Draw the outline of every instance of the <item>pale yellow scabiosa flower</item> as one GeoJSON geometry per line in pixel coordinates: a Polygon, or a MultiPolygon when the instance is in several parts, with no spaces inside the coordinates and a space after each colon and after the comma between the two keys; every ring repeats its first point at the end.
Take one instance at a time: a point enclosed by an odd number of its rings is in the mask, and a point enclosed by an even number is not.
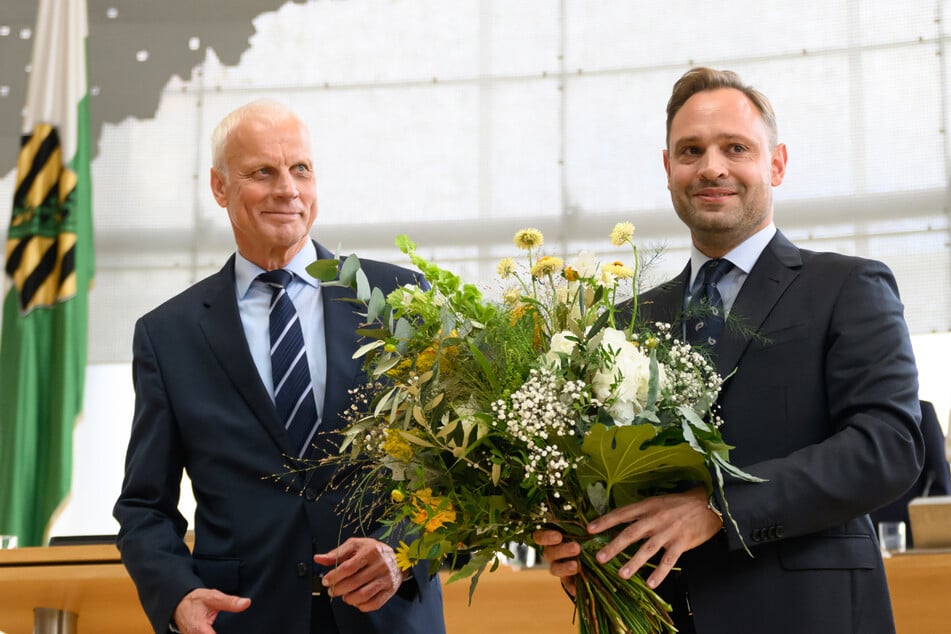
{"type": "Polygon", "coordinates": [[[522,295],[522,292],[520,288],[516,286],[512,286],[505,289],[502,295],[503,302],[507,305],[513,305],[518,302],[522,295]]]}
{"type": "Polygon", "coordinates": [[[631,279],[634,275],[634,271],[621,262],[616,260],[615,262],[603,265],[603,270],[610,275],[617,279],[631,279]]]}
{"type": "Polygon", "coordinates": [[[516,268],[516,263],[514,259],[510,257],[506,257],[499,261],[497,268],[497,273],[501,279],[505,279],[510,277],[515,274],[516,268]]]}
{"type": "Polygon", "coordinates": [[[564,262],[561,258],[554,256],[543,256],[532,266],[531,271],[532,276],[537,279],[553,274],[562,270],[564,266],[564,262]]]}
{"type": "Polygon", "coordinates": [[[538,229],[532,228],[528,228],[520,230],[516,233],[513,241],[516,246],[521,249],[527,250],[539,247],[544,244],[544,238],[542,233],[538,229]]]}
{"type": "Polygon", "coordinates": [[[629,222],[622,222],[615,225],[611,233],[611,241],[614,246],[621,246],[631,241],[635,228],[633,224],[629,222]]]}

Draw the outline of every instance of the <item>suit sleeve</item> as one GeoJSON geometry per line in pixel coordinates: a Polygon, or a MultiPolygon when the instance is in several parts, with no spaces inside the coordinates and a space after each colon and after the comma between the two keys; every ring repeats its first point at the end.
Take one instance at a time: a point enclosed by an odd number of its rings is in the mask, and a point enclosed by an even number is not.
{"type": "Polygon", "coordinates": [[[730,549],[742,548],[739,534],[747,544],[799,536],[838,528],[901,495],[912,485],[921,470],[923,455],[916,367],[895,280],[888,268],[879,262],[849,258],[845,262],[814,272],[775,308],[796,315],[783,322],[791,330],[800,329],[800,339],[761,348],[749,357],[752,382],[734,395],[730,408],[743,418],[744,408],[756,410],[756,399],[770,401],[759,413],[766,416],[749,415],[743,423],[761,443],[760,456],[770,456],[743,467],[749,472],[768,480],[763,484],[729,482],[725,490],[729,509],[739,526],[739,533],[727,522],[730,549]]]}
{"type": "Polygon", "coordinates": [[[133,379],[136,396],[131,436],[126,459],[125,476],[120,496],[114,508],[114,514],[120,525],[117,543],[124,564],[135,582],[141,602],[155,631],[166,631],[176,607],[184,595],[203,584],[194,570],[190,553],[183,540],[188,523],[178,510],[180,484],[183,472],[184,454],[174,415],[167,398],[160,365],[144,321],[140,319],[136,324],[133,343],[133,379]]]}

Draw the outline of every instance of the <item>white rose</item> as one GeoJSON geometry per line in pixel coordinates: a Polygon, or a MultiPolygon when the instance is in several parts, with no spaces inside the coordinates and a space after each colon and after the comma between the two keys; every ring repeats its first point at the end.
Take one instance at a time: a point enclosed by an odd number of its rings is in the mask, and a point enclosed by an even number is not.
{"type": "Polygon", "coordinates": [[[550,344],[550,351],[557,353],[571,354],[575,349],[577,337],[569,331],[562,331],[552,336],[550,344]]]}
{"type": "Polygon", "coordinates": [[[629,424],[645,408],[649,391],[650,373],[650,358],[632,343],[628,341],[624,332],[606,327],[601,333],[599,346],[613,357],[613,364],[598,371],[593,379],[593,391],[598,398],[607,404],[609,411],[617,424],[629,424]]]}

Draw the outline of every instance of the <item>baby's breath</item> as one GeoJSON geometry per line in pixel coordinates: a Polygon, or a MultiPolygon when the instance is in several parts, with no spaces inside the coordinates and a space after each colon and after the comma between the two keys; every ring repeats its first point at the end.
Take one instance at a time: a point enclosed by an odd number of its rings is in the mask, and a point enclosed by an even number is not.
{"type": "MultiPolygon", "coordinates": [[[[433,286],[429,289],[406,285],[391,292],[382,307],[376,294],[365,313],[379,318],[361,328],[366,373],[374,379],[351,391],[340,454],[323,462],[337,467],[340,478],[356,478],[360,495],[345,496],[351,510],[374,533],[382,526],[399,527],[398,564],[402,570],[427,560],[432,573],[464,551],[472,558],[458,575],[475,577],[512,543],[530,541],[533,530],[553,526],[579,537],[589,521],[623,501],[703,483],[711,490],[726,464],[718,429],[722,423],[715,405],[722,381],[705,354],[678,339],[676,326],[660,322],[649,324],[639,321],[636,294],[625,312],[614,306],[620,281],[636,289],[639,264],[631,223],[618,223],[610,235],[613,244],[632,248],[633,261],[600,262],[586,251],[569,260],[540,252],[545,236],[536,228],[523,229],[514,236],[515,246],[528,252],[522,267],[512,258],[502,258],[496,270],[507,285],[501,303],[484,300],[479,290],[417,255],[413,244],[403,237],[397,243],[433,286]]],[[[579,595],[579,617],[587,625],[594,614],[606,615],[624,631],[663,630],[666,607],[639,575],[621,581],[615,563],[609,563],[610,589],[592,574],[579,595]]],[[[590,570],[599,564],[582,550],[581,567],[590,570]]]]}

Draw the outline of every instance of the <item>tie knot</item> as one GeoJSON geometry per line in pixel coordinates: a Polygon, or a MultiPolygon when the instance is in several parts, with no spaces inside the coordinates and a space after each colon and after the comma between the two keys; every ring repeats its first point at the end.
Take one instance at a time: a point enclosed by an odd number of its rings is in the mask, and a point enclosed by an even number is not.
{"type": "Polygon", "coordinates": [[[284,269],[277,269],[260,274],[257,279],[274,288],[286,288],[293,278],[294,274],[284,269]]]}
{"type": "Polygon", "coordinates": [[[703,284],[716,284],[734,267],[733,263],[725,259],[710,259],[701,268],[701,272],[703,276],[703,284]]]}

